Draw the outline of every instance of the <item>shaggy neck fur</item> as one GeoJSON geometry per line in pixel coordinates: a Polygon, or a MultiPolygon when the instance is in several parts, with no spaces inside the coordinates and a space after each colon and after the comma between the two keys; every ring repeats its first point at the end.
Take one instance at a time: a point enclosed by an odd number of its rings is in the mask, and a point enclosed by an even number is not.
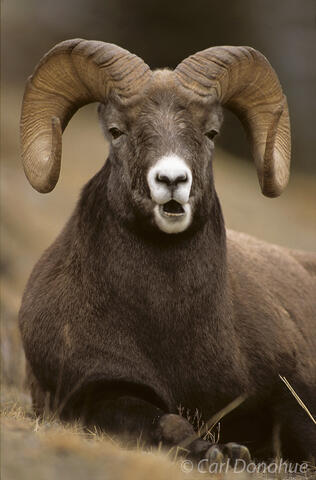
{"type": "MultiPolygon", "coordinates": [[[[232,359],[235,349],[228,331],[232,331],[231,305],[227,285],[226,240],[224,223],[219,202],[215,193],[211,214],[201,229],[177,235],[167,235],[161,232],[145,232],[136,228],[131,232],[106,205],[107,171],[103,169],[86,186],[73,219],[76,232],[69,231],[72,239],[76,239],[77,247],[68,249],[76,254],[70,263],[81,275],[80,281],[88,303],[93,298],[98,298],[99,308],[106,310],[108,304],[118,311],[116,327],[118,331],[128,324],[129,336],[135,331],[135,336],[144,356],[152,359],[155,369],[171,379],[173,386],[173,401],[175,405],[184,400],[188,406],[210,408],[207,393],[202,391],[218,368],[227,368],[227,372],[232,372],[234,363],[232,359]],[[186,372],[176,370],[185,364],[189,366],[186,372]],[[200,346],[199,351],[192,351],[192,344],[200,346]],[[118,292],[124,292],[124,297],[117,298],[118,292]],[[181,357],[175,357],[176,350],[181,357]]],[[[237,395],[233,382],[227,387],[229,375],[217,382],[218,402],[223,402],[223,396],[237,395]]]]}

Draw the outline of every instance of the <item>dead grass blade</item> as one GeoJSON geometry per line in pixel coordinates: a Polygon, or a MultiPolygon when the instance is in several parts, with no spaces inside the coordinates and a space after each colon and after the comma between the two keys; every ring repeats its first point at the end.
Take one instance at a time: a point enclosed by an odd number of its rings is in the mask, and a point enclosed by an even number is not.
{"type": "Polygon", "coordinates": [[[206,432],[210,430],[224,417],[239,406],[246,400],[247,396],[245,395],[241,395],[238,397],[221,410],[212,416],[205,424],[199,432],[187,438],[179,444],[179,447],[185,449],[190,443],[206,434],[206,432]]]}
{"type": "Polygon", "coordinates": [[[312,414],[302,400],[295,391],[291,385],[286,378],[280,375],[279,376],[280,378],[284,383],[290,391],[296,400],[299,404],[305,411],[315,425],[316,425],[316,421],[312,414]]]}

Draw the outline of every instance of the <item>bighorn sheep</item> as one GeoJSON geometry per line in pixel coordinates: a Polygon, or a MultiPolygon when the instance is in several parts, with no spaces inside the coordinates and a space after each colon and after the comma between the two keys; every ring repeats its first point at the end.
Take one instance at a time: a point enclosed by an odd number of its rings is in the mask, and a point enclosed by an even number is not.
{"type": "Polygon", "coordinates": [[[192,455],[213,458],[247,456],[247,446],[257,458],[271,455],[273,424],[278,422],[283,454],[286,458],[305,459],[316,452],[316,432],[313,424],[279,379],[279,373],[287,378],[312,411],[316,412],[315,259],[313,255],[266,244],[244,234],[226,231],[219,201],[214,187],[212,167],[213,139],[222,124],[222,105],[233,110],[242,122],[248,134],[262,192],[269,197],[277,197],[288,183],[290,156],[290,129],[287,103],[276,74],[264,56],[253,48],[228,46],[209,48],[187,58],[172,71],[167,69],[152,71],[140,58],[117,46],[101,42],[76,39],[60,43],[45,55],[28,81],[23,101],[21,124],[22,154],[25,173],[34,188],[43,194],[54,188],[60,173],[62,132],[77,109],[91,102],[99,102],[99,115],[106,138],[112,143],[106,165],[86,184],[74,213],[59,236],[36,265],[27,285],[20,312],[20,323],[34,405],[38,413],[43,410],[47,392],[52,406],[65,419],[82,418],[86,425],[94,424],[108,431],[142,434],[149,442],[177,443],[193,432],[191,425],[176,413],[180,404],[192,411],[198,409],[205,420],[241,394],[248,394],[248,399],[222,421],[220,446],[200,440],[189,445],[192,455]]]}

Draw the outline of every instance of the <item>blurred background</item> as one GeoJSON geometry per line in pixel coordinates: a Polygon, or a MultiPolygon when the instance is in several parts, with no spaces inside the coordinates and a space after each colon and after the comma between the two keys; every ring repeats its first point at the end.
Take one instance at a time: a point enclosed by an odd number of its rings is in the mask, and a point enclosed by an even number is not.
{"type": "Polygon", "coordinates": [[[243,130],[233,115],[227,113],[224,128],[217,145],[215,160],[215,180],[228,226],[292,248],[314,250],[316,245],[316,222],[315,211],[316,189],[316,95],[316,0],[196,0],[188,2],[177,0],[2,0],[2,11],[1,47],[2,65],[1,114],[2,128],[1,199],[2,210],[1,249],[2,317],[2,368],[3,380],[8,388],[22,388],[24,363],[17,326],[17,315],[23,289],[34,264],[44,249],[53,241],[73,209],[81,187],[102,166],[107,154],[107,147],[97,123],[96,106],[91,104],[77,113],[64,134],[63,145],[63,162],[60,180],[54,191],[47,195],[40,195],[31,188],[23,174],[19,156],[19,117],[24,84],[42,55],[56,43],[69,38],[79,37],[116,43],[139,55],[153,68],[167,66],[174,68],[184,57],[215,44],[251,45],[266,55],[276,70],[288,99],[291,114],[293,143],[292,174],[290,184],[283,196],[273,200],[265,198],[261,194],[243,130]]]}

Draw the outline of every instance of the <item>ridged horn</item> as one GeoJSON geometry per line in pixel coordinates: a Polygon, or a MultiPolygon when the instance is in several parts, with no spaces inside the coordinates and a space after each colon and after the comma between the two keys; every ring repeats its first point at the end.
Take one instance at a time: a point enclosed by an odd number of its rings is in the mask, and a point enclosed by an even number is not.
{"type": "Polygon", "coordinates": [[[179,64],[175,70],[175,75],[182,86],[194,92],[200,97],[213,97],[236,114],[244,125],[251,145],[251,150],[255,163],[262,193],[267,196],[272,197],[279,196],[288,183],[291,151],[290,124],[287,102],[276,74],[269,62],[261,53],[250,47],[222,46],[207,49],[189,57],[179,64]]]}
{"type": "Polygon", "coordinates": [[[114,90],[123,99],[128,99],[138,92],[151,76],[151,69],[138,57],[115,45],[97,41],[90,41],[79,39],[74,39],[59,43],[41,59],[32,76],[28,79],[23,98],[21,121],[21,141],[22,159],[25,173],[32,186],[38,191],[44,193],[51,191],[55,186],[59,178],[62,146],[62,133],[70,119],[77,110],[84,105],[95,101],[104,102],[107,98],[110,91],[114,90]]]}

